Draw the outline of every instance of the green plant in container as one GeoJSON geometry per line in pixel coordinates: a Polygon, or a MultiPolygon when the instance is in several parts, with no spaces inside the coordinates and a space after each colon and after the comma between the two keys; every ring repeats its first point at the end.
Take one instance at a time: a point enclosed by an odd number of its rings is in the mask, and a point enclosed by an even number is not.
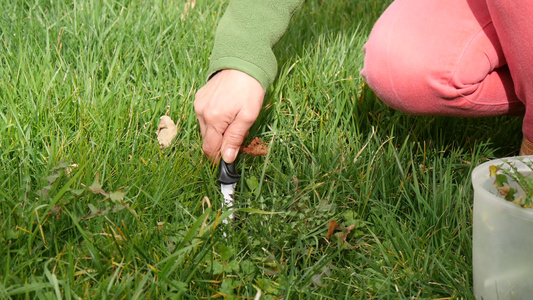
{"type": "MultiPolygon", "coordinates": [[[[490,176],[495,178],[494,185],[505,200],[512,202],[524,208],[533,208],[533,178],[525,175],[518,170],[515,165],[505,161],[505,163],[499,166],[493,165],[489,166],[490,176]],[[505,164],[508,168],[502,168],[505,164]]],[[[533,172],[532,163],[523,163],[533,172]]]]}
{"type": "Polygon", "coordinates": [[[530,299],[533,294],[533,262],[530,255],[533,250],[533,240],[530,235],[533,230],[533,210],[527,208],[533,208],[533,157],[510,157],[486,162],[476,167],[472,173],[472,181],[474,189],[473,228],[473,268],[474,292],[476,299],[488,300],[493,299],[530,299]]]}

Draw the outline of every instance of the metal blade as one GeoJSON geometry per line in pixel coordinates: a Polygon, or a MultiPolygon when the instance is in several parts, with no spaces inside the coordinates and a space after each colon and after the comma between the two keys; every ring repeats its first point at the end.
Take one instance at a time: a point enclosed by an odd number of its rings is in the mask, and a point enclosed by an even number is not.
{"type": "MultiPolygon", "coordinates": [[[[219,177],[219,181],[221,184],[221,191],[224,197],[224,201],[221,207],[231,208],[234,204],[234,195],[236,184],[239,180],[240,176],[235,170],[235,163],[227,164],[222,158],[220,162],[219,177]]],[[[228,219],[232,221],[234,220],[234,215],[232,214],[226,219],[222,220],[223,223],[227,224],[229,223],[228,219]]]]}
{"type": "MultiPolygon", "coordinates": [[[[223,207],[231,208],[234,204],[234,194],[236,186],[236,182],[231,184],[221,184],[221,191],[224,197],[223,207]]],[[[229,217],[230,221],[234,219],[234,215],[232,213],[229,217]]],[[[222,222],[226,224],[229,222],[228,219],[224,219],[222,222]]]]}

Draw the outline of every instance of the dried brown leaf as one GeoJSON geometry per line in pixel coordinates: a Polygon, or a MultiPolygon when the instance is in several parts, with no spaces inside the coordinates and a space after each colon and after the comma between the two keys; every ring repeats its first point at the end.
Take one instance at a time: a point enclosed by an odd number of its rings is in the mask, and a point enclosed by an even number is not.
{"type": "Polygon", "coordinates": [[[161,120],[157,130],[157,137],[159,144],[162,149],[168,148],[177,134],[177,127],[170,117],[165,115],[160,118],[161,120]]]}
{"type": "Polygon", "coordinates": [[[268,149],[265,144],[261,139],[262,138],[255,137],[250,143],[248,146],[243,148],[242,151],[244,153],[251,156],[263,156],[267,155],[268,151],[268,149]]]}
{"type": "Polygon", "coordinates": [[[328,227],[328,231],[326,237],[326,238],[328,241],[338,227],[339,226],[337,222],[335,220],[331,220],[329,223],[328,227]]]}
{"type": "Polygon", "coordinates": [[[346,242],[347,237],[355,227],[355,225],[351,225],[349,226],[344,228],[343,231],[335,234],[339,239],[340,241],[345,242],[346,242]]]}

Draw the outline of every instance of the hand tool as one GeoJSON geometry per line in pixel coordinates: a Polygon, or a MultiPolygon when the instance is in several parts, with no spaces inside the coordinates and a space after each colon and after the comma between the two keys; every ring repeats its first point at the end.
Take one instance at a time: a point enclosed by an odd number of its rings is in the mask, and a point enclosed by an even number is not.
{"type": "MultiPolygon", "coordinates": [[[[241,176],[235,172],[235,163],[227,164],[222,158],[220,161],[219,173],[219,177],[218,179],[221,185],[221,191],[224,197],[223,207],[231,208],[234,204],[234,196],[236,185],[239,180],[241,176]]],[[[231,214],[227,219],[222,220],[223,223],[227,224],[229,223],[228,219],[233,221],[235,215],[231,214]]]]}

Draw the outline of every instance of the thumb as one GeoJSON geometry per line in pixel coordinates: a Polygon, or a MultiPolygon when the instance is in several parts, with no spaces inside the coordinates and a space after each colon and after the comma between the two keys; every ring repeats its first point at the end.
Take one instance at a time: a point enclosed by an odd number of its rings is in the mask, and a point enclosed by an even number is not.
{"type": "Polygon", "coordinates": [[[233,163],[238,155],[240,148],[245,138],[248,134],[249,129],[253,123],[249,124],[244,123],[235,121],[235,122],[229,125],[225,132],[223,136],[223,140],[221,150],[223,160],[227,163],[233,163]]]}

